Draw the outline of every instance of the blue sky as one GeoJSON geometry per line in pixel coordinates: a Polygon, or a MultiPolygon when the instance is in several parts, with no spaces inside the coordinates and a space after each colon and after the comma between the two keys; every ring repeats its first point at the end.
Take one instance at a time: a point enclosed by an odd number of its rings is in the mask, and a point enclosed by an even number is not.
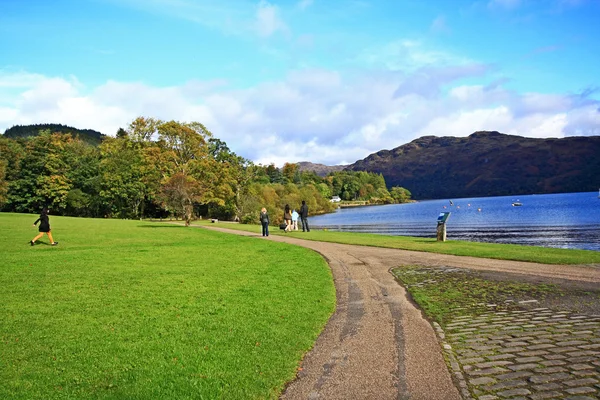
{"type": "Polygon", "coordinates": [[[397,147],[421,136],[466,136],[478,130],[492,130],[529,137],[561,137],[577,135],[600,135],[600,0],[348,0],[243,1],[239,0],[1,0],[0,5],[0,132],[14,125],[51,122],[92,129],[111,135],[139,116],[201,122],[240,155],[262,164],[307,161],[331,165],[351,163],[379,150],[397,147]]]}

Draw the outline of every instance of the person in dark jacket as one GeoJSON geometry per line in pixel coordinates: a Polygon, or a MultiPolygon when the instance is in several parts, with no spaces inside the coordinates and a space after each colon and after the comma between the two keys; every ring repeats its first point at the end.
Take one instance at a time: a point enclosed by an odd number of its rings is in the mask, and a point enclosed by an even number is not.
{"type": "Polygon", "coordinates": [[[56,246],[59,242],[54,242],[51,232],[49,221],[48,212],[48,208],[44,207],[41,213],[39,218],[34,222],[33,226],[36,226],[37,223],[40,222],[39,229],[39,234],[35,238],[30,241],[30,245],[33,246],[35,242],[39,239],[46,233],[49,239],[52,246],[56,246]]]}
{"type": "Polygon", "coordinates": [[[309,227],[307,218],[308,216],[308,207],[306,204],[305,200],[302,200],[302,205],[300,209],[300,215],[303,232],[310,232],[310,228],[309,227]]]}
{"type": "Polygon", "coordinates": [[[269,216],[267,210],[263,207],[260,214],[260,220],[262,227],[262,236],[269,236],[269,216]]]}

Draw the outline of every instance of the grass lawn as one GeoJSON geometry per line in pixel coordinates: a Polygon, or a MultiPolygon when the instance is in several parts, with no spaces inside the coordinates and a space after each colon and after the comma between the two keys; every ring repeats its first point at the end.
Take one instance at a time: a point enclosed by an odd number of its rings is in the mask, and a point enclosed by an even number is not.
{"type": "Polygon", "coordinates": [[[513,280],[500,281],[483,278],[480,273],[466,270],[455,270],[448,272],[441,268],[435,268],[419,266],[403,266],[392,270],[393,275],[408,291],[414,300],[424,311],[426,315],[444,327],[458,317],[465,316],[480,315],[494,310],[499,312],[508,310],[519,309],[519,305],[514,299],[520,300],[541,299],[550,294],[561,294],[560,290],[556,285],[550,284],[531,283],[513,280]],[[496,304],[495,308],[489,308],[487,304],[496,304]]]}
{"type": "MultiPolygon", "coordinates": [[[[350,232],[339,232],[311,229],[310,233],[299,231],[284,233],[274,226],[270,226],[270,233],[290,236],[310,240],[348,244],[401,249],[464,256],[544,263],[549,264],[600,264],[600,252],[595,251],[551,248],[506,244],[501,244],[459,241],[438,242],[433,238],[426,238],[382,235],[350,232]]],[[[231,223],[219,223],[215,224],[220,227],[261,233],[260,225],[250,225],[231,223]]],[[[197,221],[196,224],[210,224],[210,221],[197,221]]]]}
{"type": "Polygon", "coordinates": [[[74,218],[49,216],[57,247],[50,247],[46,236],[32,248],[27,242],[38,233],[31,225],[37,215],[0,213],[0,399],[254,399],[277,398],[286,383],[294,378],[301,358],[312,346],[335,307],[335,291],[330,270],[320,255],[300,247],[204,230],[150,222],[74,218]]]}

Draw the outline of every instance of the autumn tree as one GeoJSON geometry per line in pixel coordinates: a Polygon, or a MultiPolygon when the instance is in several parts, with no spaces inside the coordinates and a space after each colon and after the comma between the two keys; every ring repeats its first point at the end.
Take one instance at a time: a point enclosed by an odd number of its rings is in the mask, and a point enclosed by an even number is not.
{"type": "Polygon", "coordinates": [[[205,126],[198,122],[184,123],[173,121],[158,123],[159,144],[164,152],[163,177],[160,197],[168,207],[184,217],[187,226],[191,221],[195,204],[207,204],[212,203],[220,205],[225,204],[227,196],[232,194],[231,187],[228,181],[229,176],[224,172],[223,165],[211,156],[208,141],[213,135],[205,126]]]}
{"type": "Polygon", "coordinates": [[[42,207],[47,206],[56,213],[63,213],[66,207],[66,198],[73,185],[67,175],[70,168],[64,156],[64,150],[73,140],[69,134],[51,133],[47,131],[42,131],[39,136],[28,139],[25,149],[25,155],[21,161],[20,175],[10,184],[10,192],[8,200],[15,211],[20,212],[38,212],[42,207]]]}
{"type": "Polygon", "coordinates": [[[219,139],[213,138],[209,138],[209,152],[212,158],[217,162],[217,166],[220,170],[219,174],[224,181],[222,183],[230,186],[232,196],[225,200],[225,212],[229,212],[233,215],[235,220],[240,221],[247,212],[252,212],[244,198],[252,195],[248,192],[250,183],[254,181],[257,177],[260,169],[255,166],[251,161],[239,156],[229,149],[225,142],[219,139]]]}
{"type": "Polygon", "coordinates": [[[287,179],[288,182],[295,182],[295,177],[299,176],[298,175],[299,169],[299,164],[293,163],[285,163],[282,169],[283,176],[287,179]]]}

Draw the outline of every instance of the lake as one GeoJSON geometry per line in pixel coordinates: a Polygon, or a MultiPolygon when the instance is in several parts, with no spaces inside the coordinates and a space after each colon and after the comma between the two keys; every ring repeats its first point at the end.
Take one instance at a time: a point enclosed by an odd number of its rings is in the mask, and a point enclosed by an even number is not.
{"type": "Polygon", "coordinates": [[[447,225],[447,239],[499,243],[507,243],[548,247],[582,249],[600,251],[600,199],[597,192],[511,196],[452,199],[419,201],[414,203],[342,208],[333,213],[309,217],[309,223],[312,228],[342,231],[436,238],[437,217],[441,212],[451,212],[447,225]],[[519,202],[522,206],[512,206],[519,202]]]}

